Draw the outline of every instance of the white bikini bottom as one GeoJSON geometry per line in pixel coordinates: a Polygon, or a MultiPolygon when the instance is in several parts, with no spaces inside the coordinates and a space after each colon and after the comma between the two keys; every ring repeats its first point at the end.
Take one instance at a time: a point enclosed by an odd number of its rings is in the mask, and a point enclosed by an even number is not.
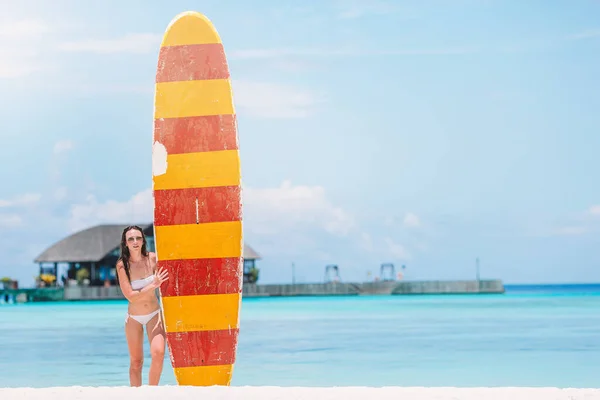
{"type": "Polygon", "coordinates": [[[158,309],[153,312],[149,314],[143,315],[135,315],[127,314],[127,319],[126,317],[125,321],[126,323],[128,318],[131,318],[143,325],[145,325],[156,315],[160,312],[160,309],[158,309]]]}

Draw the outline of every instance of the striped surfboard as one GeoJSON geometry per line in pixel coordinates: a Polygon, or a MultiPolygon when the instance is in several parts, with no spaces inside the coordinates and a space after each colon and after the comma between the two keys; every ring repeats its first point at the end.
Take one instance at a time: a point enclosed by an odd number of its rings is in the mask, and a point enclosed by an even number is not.
{"type": "Polygon", "coordinates": [[[160,288],[168,347],[177,382],[181,385],[204,386],[230,384],[237,350],[243,274],[243,259],[241,181],[236,118],[233,101],[229,70],[222,42],[212,23],[202,13],[184,12],[173,19],[166,30],[160,48],[156,78],[154,112],[153,156],[154,232],[158,266],[168,269],[170,279],[160,288]]]}

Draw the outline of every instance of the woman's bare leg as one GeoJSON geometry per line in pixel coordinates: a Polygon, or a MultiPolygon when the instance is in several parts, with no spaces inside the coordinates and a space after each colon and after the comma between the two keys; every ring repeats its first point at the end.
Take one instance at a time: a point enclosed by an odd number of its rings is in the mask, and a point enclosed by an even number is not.
{"type": "Polygon", "coordinates": [[[151,364],[149,372],[149,385],[158,385],[159,383],[163,367],[165,352],[165,333],[162,321],[159,312],[147,325],[148,340],[150,344],[151,364]]]}
{"type": "Polygon", "coordinates": [[[135,320],[128,318],[125,327],[126,336],[130,355],[130,364],[129,373],[131,386],[142,386],[143,349],[143,326],[135,320]]]}

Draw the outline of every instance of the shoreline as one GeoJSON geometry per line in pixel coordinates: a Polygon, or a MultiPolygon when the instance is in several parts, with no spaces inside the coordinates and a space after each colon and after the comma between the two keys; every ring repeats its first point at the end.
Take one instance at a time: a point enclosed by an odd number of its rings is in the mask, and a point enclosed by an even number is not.
{"type": "Polygon", "coordinates": [[[205,387],[159,386],[155,387],[145,386],[134,388],[125,386],[105,387],[93,387],[75,386],[73,387],[24,388],[0,388],[0,398],[10,400],[14,399],[25,400],[95,400],[107,396],[114,398],[126,398],[130,400],[186,400],[190,399],[217,400],[301,400],[366,399],[389,400],[407,399],[416,400],[492,400],[499,399],[522,400],[557,400],[600,399],[600,389],[596,388],[515,387],[476,387],[468,388],[446,387],[364,387],[360,386],[334,387],[287,387],[265,386],[219,386],[205,387]]]}

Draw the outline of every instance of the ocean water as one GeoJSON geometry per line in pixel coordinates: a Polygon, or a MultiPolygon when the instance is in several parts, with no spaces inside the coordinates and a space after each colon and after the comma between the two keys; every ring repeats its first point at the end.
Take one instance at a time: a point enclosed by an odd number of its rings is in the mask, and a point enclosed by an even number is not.
{"type": "MultiPolygon", "coordinates": [[[[240,337],[232,385],[329,386],[363,385],[368,386],[525,386],[598,387],[600,372],[600,285],[510,287],[501,295],[323,297],[243,299],[240,337]]],[[[0,305],[0,387],[40,387],[82,385],[128,385],[128,355],[123,328],[127,305],[124,301],[0,305]]],[[[167,354],[161,384],[176,384],[167,354]]],[[[145,342],[146,357],[142,382],[146,383],[150,360],[145,342]]]]}

